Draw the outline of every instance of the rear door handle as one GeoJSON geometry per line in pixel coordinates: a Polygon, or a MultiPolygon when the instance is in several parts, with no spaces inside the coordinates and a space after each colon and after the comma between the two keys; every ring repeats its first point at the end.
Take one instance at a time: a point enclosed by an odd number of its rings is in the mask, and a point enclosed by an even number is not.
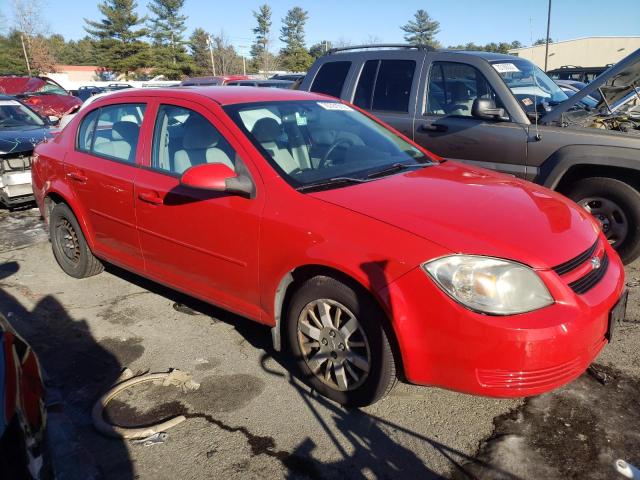
{"type": "Polygon", "coordinates": [[[443,124],[435,123],[423,123],[418,127],[420,131],[427,132],[445,132],[448,130],[448,126],[443,124]]]}
{"type": "Polygon", "coordinates": [[[155,193],[146,192],[142,192],[138,194],[138,198],[142,201],[152,204],[156,205],[160,205],[163,203],[163,199],[155,193]]]}
{"type": "Polygon", "coordinates": [[[68,172],[67,177],[73,180],[81,183],[85,183],[88,179],[87,177],[77,172],[68,172]]]}

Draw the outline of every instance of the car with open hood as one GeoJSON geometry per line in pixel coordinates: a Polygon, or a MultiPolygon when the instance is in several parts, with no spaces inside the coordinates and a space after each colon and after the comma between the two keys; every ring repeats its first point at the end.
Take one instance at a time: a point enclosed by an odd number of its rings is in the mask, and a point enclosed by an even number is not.
{"type": "Polygon", "coordinates": [[[211,87],[180,88],[122,91],[100,98],[78,114],[54,140],[37,146],[33,172],[34,197],[49,227],[54,257],[67,274],[79,278],[96,275],[107,261],[271,327],[274,348],[292,354],[300,376],[317,391],[343,404],[366,405],[388,393],[398,375],[418,384],[439,386],[475,394],[502,397],[534,395],[564,384],[582,373],[608,342],[626,307],[623,264],[590,214],[566,198],[550,190],[516,178],[437,157],[373,117],[352,106],[323,95],[284,89],[211,87]]]}
{"type": "Polygon", "coordinates": [[[496,170],[532,181],[563,193],[585,208],[597,218],[609,241],[619,253],[626,264],[640,256],[640,123],[636,112],[628,112],[640,80],[640,49],[598,76],[582,90],[570,97],[536,65],[524,58],[487,52],[444,50],[402,45],[366,45],[335,49],[317,59],[302,82],[301,89],[341,98],[371,112],[415,141],[442,157],[496,170]],[[631,97],[631,102],[623,109],[617,108],[620,102],[631,97]],[[590,103],[590,94],[600,98],[597,104],[590,103]]]}
{"type": "Polygon", "coordinates": [[[57,130],[48,119],[44,118],[16,98],[0,95],[0,204],[11,207],[33,201],[33,197],[31,181],[31,164],[35,145],[53,136],[57,130]]]}
{"type": "Polygon", "coordinates": [[[63,116],[77,110],[82,104],[82,100],[72,95],[56,82],[50,78],[41,76],[34,76],[32,77],[24,76],[7,75],[9,76],[0,76],[0,94],[16,96],[44,117],[55,117],[59,119],[63,116]]]}

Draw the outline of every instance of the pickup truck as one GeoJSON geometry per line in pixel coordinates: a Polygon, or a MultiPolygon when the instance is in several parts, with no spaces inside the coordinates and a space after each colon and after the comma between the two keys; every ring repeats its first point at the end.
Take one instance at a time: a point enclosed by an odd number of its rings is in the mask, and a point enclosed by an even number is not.
{"type": "Polygon", "coordinates": [[[612,109],[619,100],[637,92],[633,85],[640,85],[640,49],[600,75],[582,90],[569,97],[540,69],[528,60],[509,55],[471,51],[440,50],[402,45],[366,45],[331,50],[315,62],[302,82],[300,89],[338,97],[372,113],[402,133],[440,156],[515,175],[561,192],[592,213],[600,221],[604,233],[626,264],[640,256],[640,116],[632,104],[623,108],[612,109]],[[581,99],[595,92],[603,97],[595,107],[587,107],[581,99]]]}

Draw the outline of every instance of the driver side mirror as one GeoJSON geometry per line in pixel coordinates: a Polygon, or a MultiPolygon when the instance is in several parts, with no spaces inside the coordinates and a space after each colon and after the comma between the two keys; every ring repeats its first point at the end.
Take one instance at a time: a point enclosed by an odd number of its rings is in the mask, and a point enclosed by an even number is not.
{"type": "Polygon", "coordinates": [[[497,108],[494,100],[485,98],[476,98],[472,105],[472,116],[484,120],[508,120],[505,110],[502,108],[497,108]]]}
{"type": "Polygon", "coordinates": [[[206,163],[188,168],[182,175],[180,179],[181,184],[191,188],[230,193],[237,194],[251,198],[254,196],[255,191],[253,183],[247,175],[238,175],[228,166],[222,163],[206,163]]]}

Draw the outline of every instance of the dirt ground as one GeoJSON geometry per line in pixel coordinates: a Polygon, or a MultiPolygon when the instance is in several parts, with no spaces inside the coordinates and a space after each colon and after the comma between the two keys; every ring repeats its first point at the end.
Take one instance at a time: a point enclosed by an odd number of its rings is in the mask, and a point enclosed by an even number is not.
{"type": "Polygon", "coordinates": [[[159,479],[262,478],[304,479],[363,478],[569,478],[592,479],[617,478],[611,464],[618,457],[640,465],[640,261],[626,269],[630,292],[628,318],[618,326],[615,339],[597,359],[597,375],[586,374],[560,390],[526,400],[501,400],[482,398],[436,389],[399,384],[385,400],[363,410],[346,410],[316,395],[288,373],[288,360],[272,350],[269,329],[224,311],[190,299],[114,267],[93,278],[75,281],[58,268],[36,210],[0,211],[0,310],[31,343],[48,375],[48,385],[60,400],[54,411],[63,411],[67,422],[55,435],[67,478],[159,479]],[[142,425],[183,413],[188,420],[170,430],[166,442],[147,446],[105,437],[93,429],[89,414],[94,401],[116,381],[124,366],[136,372],[162,372],[175,367],[190,373],[202,387],[186,394],[175,388],[144,384],[122,394],[111,403],[106,416],[119,425],[142,425]],[[194,310],[175,309],[176,304],[186,304],[194,310]]]}

